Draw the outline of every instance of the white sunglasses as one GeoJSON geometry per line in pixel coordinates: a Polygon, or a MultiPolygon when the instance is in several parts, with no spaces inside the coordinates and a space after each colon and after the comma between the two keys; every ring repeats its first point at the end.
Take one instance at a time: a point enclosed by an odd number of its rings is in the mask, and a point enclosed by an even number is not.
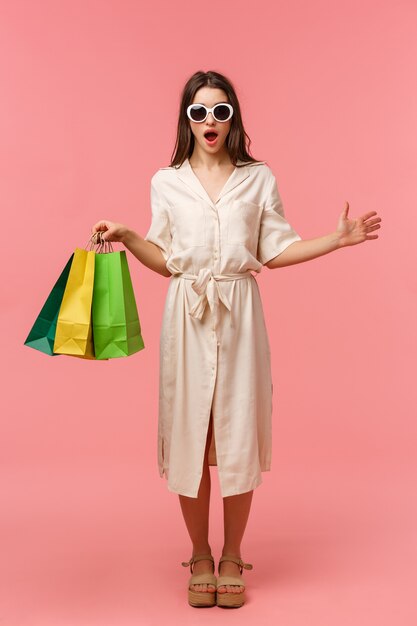
{"type": "Polygon", "coordinates": [[[227,103],[218,103],[213,108],[209,108],[202,104],[192,104],[187,107],[187,116],[191,121],[199,123],[204,122],[207,118],[209,113],[211,112],[215,120],[219,122],[226,122],[233,116],[233,107],[227,103]]]}

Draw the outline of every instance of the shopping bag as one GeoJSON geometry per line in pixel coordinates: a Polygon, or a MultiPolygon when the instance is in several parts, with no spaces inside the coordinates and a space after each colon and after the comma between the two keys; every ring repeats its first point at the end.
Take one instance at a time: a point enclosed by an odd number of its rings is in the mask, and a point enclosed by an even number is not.
{"type": "Polygon", "coordinates": [[[141,328],[128,263],[125,251],[97,253],[95,257],[95,267],[92,315],[95,359],[114,358],[128,356],[141,350],[145,347],[141,332],[141,328]]]}
{"type": "Polygon", "coordinates": [[[55,356],[53,349],[58,315],[74,255],[72,254],[65,267],[55,284],[39,314],[24,344],[51,356],[55,356]]]}
{"type": "Polygon", "coordinates": [[[94,286],[95,252],[79,248],[76,248],[67,281],[59,312],[53,349],[55,353],[76,356],[82,356],[86,358],[94,358],[92,319],[91,318],[93,290],[94,286]]]}

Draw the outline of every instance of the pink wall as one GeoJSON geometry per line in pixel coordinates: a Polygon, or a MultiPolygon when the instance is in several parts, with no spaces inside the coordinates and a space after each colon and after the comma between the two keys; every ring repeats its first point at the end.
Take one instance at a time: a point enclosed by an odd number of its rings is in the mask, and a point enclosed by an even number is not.
{"type": "MultiPolygon", "coordinates": [[[[129,257],[146,349],[129,358],[98,363],[63,357],[52,358],[23,346],[23,341],[61,269],[75,247],[85,247],[92,224],[102,217],[129,224],[144,236],[150,224],[149,184],[152,173],[169,162],[174,142],[180,90],[193,71],[213,69],[228,75],[238,91],[254,157],[268,161],[277,177],[288,220],[305,240],[332,232],[347,199],[351,218],[374,209],[384,221],[379,238],[299,265],[273,271],[264,268],[259,280],[272,349],[274,385],[274,448],[272,470],[256,493],[242,549],[243,558],[255,565],[246,576],[249,600],[238,616],[240,621],[291,624],[415,624],[416,612],[410,598],[415,564],[416,394],[416,104],[417,5],[410,1],[217,2],[49,1],[2,1],[0,13],[0,189],[3,221],[1,314],[3,359],[0,452],[1,617],[6,626],[162,624],[175,611],[181,623],[195,623],[195,615],[186,603],[187,571],[179,565],[192,553],[176,495],[169,494],[157,471],[156,450],[159,328],[168,281],[129,257]],[[164,587],[164,601],[155,589],[164,587]]],[[[212,468],[211,542],[217,560],[222,544],[222,512],[216,470],[212,468]]],[[[216,624],[227,618],[214,608],[216,624]]]]}

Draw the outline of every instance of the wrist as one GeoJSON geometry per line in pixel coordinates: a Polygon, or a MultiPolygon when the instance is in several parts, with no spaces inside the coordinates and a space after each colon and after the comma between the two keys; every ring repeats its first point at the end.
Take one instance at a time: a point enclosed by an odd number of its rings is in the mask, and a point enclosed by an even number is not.
{"type": "Polygon", "coordinates": [[[344,245],[342,237],[342,233],[338,231],[335,231],[333,234],[334,241],[335,245],[335,249],[338,249],[344,247],[344,245]]]}
{"type": "Polygon", "coordinates": [[[126,227],[123,232],[121,239],[121,243],[122,241],[123,245],[128,246],[129,244],[132,240],[134,233],[132,230],[127,227],[126,227]]]}

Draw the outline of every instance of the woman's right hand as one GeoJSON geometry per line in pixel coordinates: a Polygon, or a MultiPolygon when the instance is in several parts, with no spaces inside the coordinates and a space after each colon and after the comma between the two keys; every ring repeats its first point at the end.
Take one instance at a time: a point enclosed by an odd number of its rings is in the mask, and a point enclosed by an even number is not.
{"type": "Polygon", "coordinates": [[[124,239],[128,231],[128,227],[124,225],[119,223],[115,223],[107,220],[101,220],[94,225],[92,229],[92,234],[101,231],[102,233],[101,237],[103,241],[123,242],[124,239]]]}

